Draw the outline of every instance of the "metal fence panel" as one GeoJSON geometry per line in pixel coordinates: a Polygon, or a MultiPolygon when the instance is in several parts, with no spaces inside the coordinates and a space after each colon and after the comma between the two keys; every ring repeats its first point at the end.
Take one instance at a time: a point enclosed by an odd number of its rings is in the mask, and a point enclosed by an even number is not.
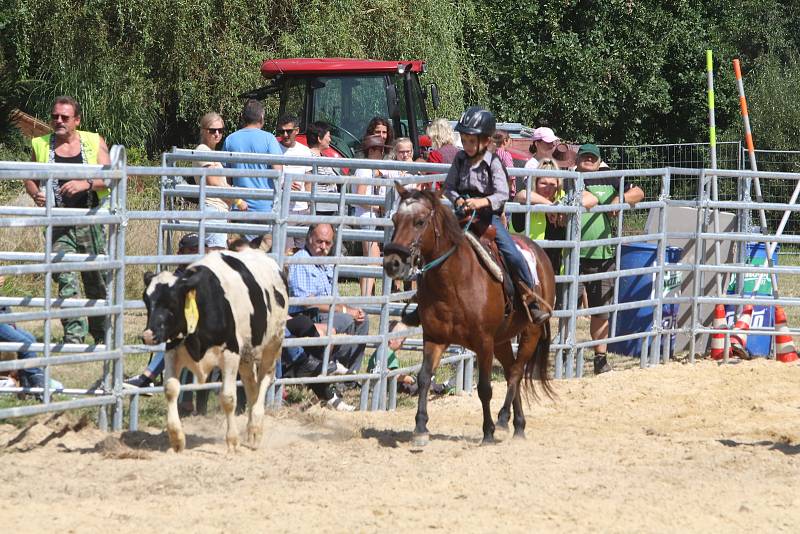
{"type": "MultiPolygon", "coordinates": [[[[122,390],[124,357],[158,348],[126,342],[125,315],[142,308],[141,302],[125,294],[125,282],[139,277],[145,266],[164,270],[179,262],[199,258],[174,255],[176,232],[199,231],[202,252],[206,232],[272,234],[274,250],[272,254],[282,267],[300,262],[285,253],[286,237],[301,236],[310,222],[329,221],[338,231],[331,257],[299,261],[326,262],[333,265],[337,290],[331,298],[291,299],[290,304],[358,304],[369,310],[377,323],[376,331],[361,337],[330,336],[311,340],[287,340],[287,345],[324,344],[326,364],[334,345],[363,341],[378,350],[381,373],[278,380],[268,393],[271,404],[279,405],[283,386],[299,383],[357,381],[362,385],[361,409],[384,409],[396,406],[396,375],[417,370],[420,364],[394,371],[386,371],[387,341],[394,336],[411,335],[409,347],[420,349],[419,330],[389,334],[388,319],[397,315],[411,293],[394,291],[392,282],[383,274],[379,259],[353,256],[362,241],[389,240],[392,228],[390,217],[366,220],[348,215],[350,205],[379,205],[387,215],[395,204],[392,187],[374,195],[357,195],[353,184],[390,185],[386,180],[312,174],[302,175],[264,171],[275,180],[275,191],[244,191],[239,188],[207,188],[205,169],[181,167],[199,157],[192,151],[177,150],[162,157],[162,167],[128,167],[122,147],[114,147],[112,169],[0,163],[0,180],[16,180],[29,175],[47,180],[84,176],[86,172],[110,182],[109,209],[90,216],[106,226],[109,238],[108,254],[92,258],[77,255],[57,257],[47,244],[45,251],[0,252],[1,259],[23,265],[0,267],[10,273],[34,272],[51,273],[67,268],[97,269],[111,273],[106,300],[54,299],[51,276],[45,276],[43,294],[27,299],[7,297],[9,303],[31,307],[44,313],[22,317],[44,317],[44,340],[29,347],[40,354],[48,378],[52,366],[105,361],[102,385],[82,401],[52,402],[50,390],[43,391],[45,404],[23,409],[0,409],[0,418],[89,406],[112,406],[111,428],[121,428],[124,398],[132,395],[130,425],[136,425],[140,391],[122,390]],[[111,320],[104,343],[94,346],[65,346],[53,341],[51,321],[65,314],[108,314],[111,320]],[[181,199],[196,197],[202,207],[205,197],[234,198],[246,194],[275,200],[272,214],[207,212],[181,199]],[[162,186],[157,208],[131,209],[136,200],[129,195],[132,180],[159,175],[162,186]],[[379,277],[380,296],[341,295],[338,282],[365,276],[379,277]],[[144,247],[149,253],[125,254],[133,225],[139,225],[158,236],[144,247]],[[298,180],[315,184],[330,182],[341,184],[337,193],[297,192],[290,186],[298,180]],[[336,203],[338,214],[323,217],[315,214],[314,202],[336,203]],[[312,202],[311,214],[290,213],[288,203],[299,200],[312,202]],[[196,175],[199,185],[186,185],[178,177],[196,175]]],[[[700,221],[710,221],[720,208],[745,213],[760,208],[779,217],[788,210],[792,223],[797,221],[798,206],[782,196],[800,186],[791,160],[769,170],[765,154],[764,172],[754,173],[741,170],[740,146],[721,144],[718,171],[703,169],[708,155],[705,145],[629,147],[603,147],[605,158],[616,170],[589,174],[518,169],[511,169],[509,175],[526,177],[529,191],[536,176],[558,175],[569,194],[559,206],[507,204],[507,212],[557,212],[567,215],[567,239],[546,245],[564,249],[566,270],[558,276],[563,305],[555,314],[560,324],[552,347],[556,355],[554,369],[557,378],[582,376],[586,350],[611,341],[642,339],[641,367],[668,361],[671,334],[680,331],[692,336],[691,358],[705,350],[699,337],[713,331],[701,321],[700,305],[747,302],[780,303],[795,309],[800,303],[791,293],[756,299],[720,294],[673,298],[656,291],[649,299],[620,303],[619,278],[651,275],[659,288],[671,271],[694,272],[701,288],[705,277],[722,272],[732,275],[747,269],[741,257],[735,265],[696,263],[667,268],[664,252],[671,238],[686,237],[667,231],[669,206],[687,206],[697,210],[697,228],[686,236],[712,243],[727,239],[737,242],[780,242],[784,249],[800,244],[796,224],[787,225],[779,237],[771,224],[759,233],[744,224],[736,234],[723,234],[700,221]],[[594,208],[595,212],[614,212],[612,238],[591,242],[581,239],[581,195],[587,178],[613,176],[644,187],[646,200],[634,207],[624,204],[594,208]],[[602,244],[615,248],[617,261],[609,274],[580,275],[580,248],[602,244]],[[579,284],[604,278],[614,279],[614,299],[608,306],[581,309],[579,284]],[[656,266],[624,270],[619,262],[623,244],[646,241],[657,245],[656,266]],[[652,330],[617,335],[620,311],[653,307],[655,319],[652,330]],[[609,339],[592,341],[582,330],[579,318],[600,313],[610,313],[609,339]],[[661,323],[662,305],[677,302],[693,306],[690,323],[664,327],[661,323]],[[753,203],[748,188],[756,175],[762,183],[766,204],[753,203]],[[646,229],[647,214],[658,208],[659,214],[646,229]]],[[[394,179],[405,185],[443,181],[446,166],[365,160],[345,160],[245,155],[218,152],[201,158],[224,162],[243,161],[348,168],[372,168],[395,173],[394,179]]],[[[52,207],[52,198],[47,208],[0,210],[0,226],[40,225],[48,236],[60,224],[73,223],[76,212],[52,207]]],[[[472,383],[472,354],[454,346],[445,360],[456,365],[457,387],[469,391],[472,383]]],[[[765,266],[751,271],[778,275],[791,286],[800,278],[800,266],[765,266]]],[[[215,168],[214,175],[241,176],[243,171],[215,168]]],[[[0,370],[26,367],[25,361],[0,364],[0,370]]],[[[186,390],[209,389],[216,385],[186,385],[186,390]]],[[[108,426],[105,408],[100,410],[100,426],[108,426]]]]}

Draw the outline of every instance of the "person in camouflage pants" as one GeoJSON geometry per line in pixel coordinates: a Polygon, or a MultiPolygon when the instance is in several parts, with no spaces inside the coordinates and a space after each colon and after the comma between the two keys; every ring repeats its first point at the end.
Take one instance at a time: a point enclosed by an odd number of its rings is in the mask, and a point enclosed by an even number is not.
{"type": "MultiPolygon", "coordinates": [[[[105,254],[105,237],[102,225],[62,227],[53,229],[53,250],[54,254],[65,253],[71,253],[97,255],[105,254]]],[[[83,281],[86,298],[104,300],[106,296],[106,274],[99,271],[81,271],[80,274],[83,281]]],[[[65,343],[83,343],[87,332],[87,321],[84,316],[62,319],[65,343]]],[[[58,297],[63,299],[80,297],[80,291],[77,273],[72,272],[53,273],[53,279],[58,283],[58,297]]],[[[107,318],[103,316],[95,316],[88,319],[88,331],[94,339],[95,343],[104,343],[107,318]]]]}
{"type": "MultiPolygon", "coordinates": [[[[106,165],[110,163],[109,152],[104,139],[97,133],[79,130],[81,119],[81,107],[73,97],[61,96],[55,99],[51,113],[52,133],[31,139],[32,150],[31,161],[41,163],[62,163],[84,165],[106,165]]],[[[56,207],[91,209],[98,207],[108,196],[108,190],[103,180],[74,178],[52,181],[53,195],[56,207]]],[[[94,255],[105,254],[105,237],[102,225],[65,227],[54,225],[52,248],[54,255],[72,253],[94,255]]],[[[106,296],[106,274],[102,271],[81,271],[86,298],[104,300],[106,296]]],[[[84,343],[87,330],[86,318],[62,318],[65,343],[84,343]]],[[[77,274],[73,272],[53,273],[59,289],[58,297],[64,299],[80,296],[77,274]]],[[[46,183],[35,180],[25,180],[25,189],[38,207],[46,206],[47,192],[44,187],[46,183]]],[[[95,343],[104,343],[107,317],[91,317],[88,322],[88,331],[92,334],[95,343]]]]}

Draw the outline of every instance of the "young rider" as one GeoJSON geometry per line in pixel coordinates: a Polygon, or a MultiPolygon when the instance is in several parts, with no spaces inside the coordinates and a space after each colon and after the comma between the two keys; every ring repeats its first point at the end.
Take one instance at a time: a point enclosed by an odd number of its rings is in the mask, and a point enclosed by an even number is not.
{"type": "Polygon", "coordinates": [[[460,133],[463,149],[458,152],[448,173],[444,187],[444,194],[456,208],[468,211],[476,210],[476,215],[488,223],[490,219],[496,230],[496,242],[508,265],[517,278],[517,283],[523,302],[529,310],[531,319],[535,324],[540,324],[549,319],[550,314],[539,310],[533,290],[534,284],[529,268],[500,218],[505,204],[509,197],[507,174],[499,158],[487,150],[496,128],[495,118],[491,112],[479,107],[470,107],[464,112],[455,128],[460,133]]]}

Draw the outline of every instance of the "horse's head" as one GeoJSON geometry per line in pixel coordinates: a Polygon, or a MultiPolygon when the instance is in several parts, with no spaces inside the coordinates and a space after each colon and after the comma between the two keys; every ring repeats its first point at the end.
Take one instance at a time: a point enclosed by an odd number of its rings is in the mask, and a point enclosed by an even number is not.
{"type": "Polygon", "coordinates": [[[391,242],[384,247],[384,271],[393,279],[407,279],[412,275],[414,270],[419,268],[436,253],[440,237],[444,235],[450,246],[462,238],[461,232],[450,210],[442,209],[439,192],[407,190],[395,181],[395,186],[400,198],[398,208],[393,217],[394,233],[391,242]]]}

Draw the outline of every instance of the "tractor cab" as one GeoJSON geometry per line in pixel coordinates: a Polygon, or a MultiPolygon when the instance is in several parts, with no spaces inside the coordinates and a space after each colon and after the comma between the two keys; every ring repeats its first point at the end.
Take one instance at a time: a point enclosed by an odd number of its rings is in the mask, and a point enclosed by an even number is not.
{"type": "MultiPolygon", "coordinates": [[[[438,108],[439,100],[438,90],[435,84],[430,84],[427,89],[420,84],[419,75],[426,70],[423,61],[384,61],[332,58],[324,59],[295,58],[266,60],[261,67],[262,75],[271,81],[268,85],[245,93],[241,97],[261,99],[279,97],[279,116],[287,113],[299,116],[301,134],[305,132],[307,124],[323,120],[331,125],[331,145],[339,155],[350,158],[360,156],[359,149],[368,124],[373,117],[379,116],[389,119],[396,137],[409,137],[413,141],[415,157],[420,154],[420,138],[429,122],[426,107],[426,97],[430,94],[434,108],[438,108]]],[[[301,135],[298,140],[305,143],[305,136],[301,135]]]]}

